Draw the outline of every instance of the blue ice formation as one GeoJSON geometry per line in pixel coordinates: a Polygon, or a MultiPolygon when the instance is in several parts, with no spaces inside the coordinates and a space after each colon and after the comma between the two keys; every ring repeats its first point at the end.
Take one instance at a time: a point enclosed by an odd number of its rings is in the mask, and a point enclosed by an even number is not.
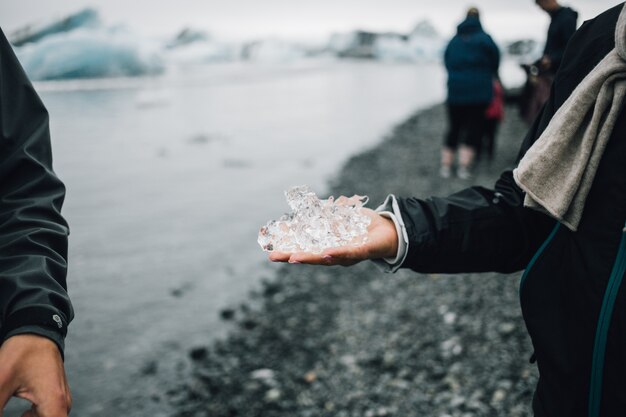
{"type": "Polygon", "coordinates": [[[11,42],[14,46],[19,47],[25,44],[36,42],[48,36],[58,33],[68,32],[80,28],[91,27],[89,28],[99,27],[101,24],[98,13],[95,9],[88,8],[59,20],[39,26],[28,25],[18,30],[11,35],[11,42]]]}
{"type": "Polygon", "coordinates": [[[34,80],[51,80],[81,78],[97,78],[146,75],[160,73],[164,68],[157,54],[151,51],[148,45],[141,42],[124,31],[116,30],[90,29],[78,29],[73,31],[49,36],[36,43],[27,44],[20,48],[16,48],[17,55],[29,77],[34,80]]]}
{"type": "Polygon", "coordinates": [[[43,26],[39,29],[23,29],[15,33],[11,38],[17,55],[25,70],[32,80],[51,80],[85,78],[121,77],[157,74],[163,70],[163,65],[155,47],[148,42],[134,36],[122,28],[107,28],[102,26],[97,12],[90,8],[54,23],[43,26]]]}

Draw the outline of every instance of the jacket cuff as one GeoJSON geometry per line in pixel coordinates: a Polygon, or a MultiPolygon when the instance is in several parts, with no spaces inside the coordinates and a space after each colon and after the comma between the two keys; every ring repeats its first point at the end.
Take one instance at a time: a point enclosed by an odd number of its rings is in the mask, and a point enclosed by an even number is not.
{"type": "Polygon", "coordinates": [[[391,194],[386,199],[383,204],[379,206],[376,210],[381,216],[391,219],[395,226],[398,239],[398,251],[395,258],[385,258],[372,260],[375,264],[385,272],[389,272],[394,273],[401,267],[405,260],[408,253],[408,247],[409,243],[406,228],[395,196],[391,194]]]}
{"type": "Polygon", "coordinates": [[[26,333],[32,333],[47,337],[55,342],[62,354],[64,347],[63,340],[67,333],[67,320],[63,314],[54,309],[49,306],[32,306],[20,309],[12,313],[4,320],[0,329],[0,340],[4,341],[9,337],[26,333]]]}
{"type": "Polygon", "coordinates": [[[61,355],[61,356],[64,361],[64,337],[57,331],[48,327],[37,325],[26,325],[14,329],[5,334],[4,338],[2,339],[2,343],[11,337],[24,334],[32,334],[40,336],[45,337],[53,341],[57,346],[61,355]]]}

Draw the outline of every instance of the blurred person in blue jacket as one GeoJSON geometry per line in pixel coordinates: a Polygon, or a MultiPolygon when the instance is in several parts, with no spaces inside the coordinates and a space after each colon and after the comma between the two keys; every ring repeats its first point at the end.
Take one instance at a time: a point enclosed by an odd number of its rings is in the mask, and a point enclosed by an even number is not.
{"type": "Polygon", "coordinates": [[[472,164],[474,160],[476,147],[482,136],[484,113],[492,99],[493,91],[492,86],[493,78],[497,75],[500,57],[499,49],[490,36],[483,29],[480,22],[478,9],[473,7],[468,10],[466,19],[458,25],[456,34],[447,45],[444,57],[445,66],[448,73],[447,90],[447,103],[449,122],[449,128],[442,151],[440,173],[445,179],[451,175],[457,148],[459,148],[459,164],[457,175],[463,179],[469,178],[472,164]]]}
{"type": "Polygon", "coordinates": [[[32,407],[23,413],[23,417],[62,417],[68,415],[72,403],[63,363],[64,340],[73,312],[66,286],[68,227],[60,212],[65,194],[65,187],[52,170],[52,161],[48,113],[20,65],[7,39],[0,29],[0,415],[12,395],[32,402],[32,407]]]}

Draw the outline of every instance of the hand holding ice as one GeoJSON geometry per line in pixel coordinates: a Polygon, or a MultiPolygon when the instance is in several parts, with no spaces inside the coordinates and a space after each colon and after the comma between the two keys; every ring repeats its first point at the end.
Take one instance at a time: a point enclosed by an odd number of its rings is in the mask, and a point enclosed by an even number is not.
{"type": "Polygon", "coordinates": [[[259,230],[258,241],[264,251],[301,252],[319,253],[328,248],[351,245],[358,246],[366,242],[367,238],[367,229],[371,220],[367,215],[361,213],[361,209],[367,201],[367,197],[353,195],[351,198],[341,197],[335,201],[332,196],[326,200],[321,200],[306,186],[296,186],[286,191],[285,195],[292,212],[284,215],[279,219],[270,221],[259,230]]]}

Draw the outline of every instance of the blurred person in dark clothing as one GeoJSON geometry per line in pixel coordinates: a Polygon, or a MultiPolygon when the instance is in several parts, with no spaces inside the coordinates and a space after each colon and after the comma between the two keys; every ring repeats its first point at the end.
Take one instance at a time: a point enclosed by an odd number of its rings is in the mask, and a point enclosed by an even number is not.
{"type": "Polygon", "coordinates": [[[549,96],[550,87],[561,62],[567,44],[576,30],[578,13],[571,8],[562,6],[555,0],[536,0],[536,4],[550,15],[551,21],[549,26],[543,54],[541,58],[531,65],[523,67],[527,72],[528,78],[522,102],[522,117],[530,124],[532,123],[549,96]]]}
{"type": "Polygon", "coordinates": [[[25,74],[4,34],[0,31],[0,354],[0,415],[12,395],[32,402],[32,407],[24,413],[24,417],[52,417],[67,416],[71,405],[71,397],[65,374],[63,360],[64,338],[73,313],[66,286],[68,226],[60,213],[66,189],[53,172],[48,120],[48,113],[25,74]]]}
{"type": "Polygon", "coordinates": [[[536,4],[550,15],[551,21],[549,26],[544,50],[542,58],[536,63],[542,73],[555,74],[560,66],[567,44],[576,30],[578,13],[571,8],[562,6],[555,0],[536,0],[536,4]]]}
{"type": "Polygon", "coordinates": [[[523,140],[516,169],[504,171],[492,188],[471,187],[446,197],[402,198],[390,195],[376,211],[365,210],[372,220],[366,244],[328,249],[319,254],[301,253],[271,253],[271,261],[328,265],[351,265],[369,258],[390,272],[406,267],[422,273],[448,273],[496,271],[506,273],[523,270],[519,289],[521,310],[534,350],[530,360],[538,365],[539,377],[532,403],[534,417],[626,417],[626,235],[626,111],[626,6],[621,3],[582,25],[568,45],[555,78],[548,101],[523,140]]]}
{"type": "Polygon", "coordinates": [[[458,148],[459,156],[457,175],[463,179],[469,178],[477,146],[482,137],[484,113],[492,98],[492,80],[498,71],[500,55],[498,48],[492,39],[483,29],[480,22],[478,9],[473,7],[468,10],[466,19],[458,25],[456,34],[447,45],[444,56],[444,62],[448,73],[447,90],[447,105],[449,121],[449,130],[445,138],[441,159],[440,175],[445,178],[450,177],[458,148]]]}

